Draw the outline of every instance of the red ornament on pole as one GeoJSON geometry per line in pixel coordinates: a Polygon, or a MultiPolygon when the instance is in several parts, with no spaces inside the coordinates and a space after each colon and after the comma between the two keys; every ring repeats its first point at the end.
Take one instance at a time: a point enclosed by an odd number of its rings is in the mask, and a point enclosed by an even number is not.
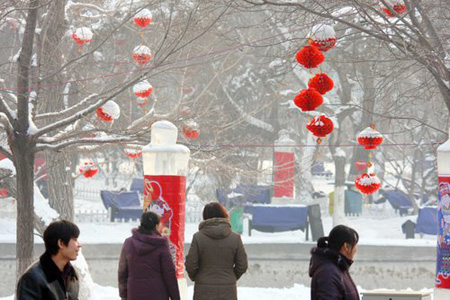
{"type": "Polygon", "coordinates": [[[89,178],[93,177],[98,171],[98,167],[92,162],[86,162],[79,167],[79,171],[84,177],[89,178]]]}
{"type": "Polygon", "coordinates": [[[93,34],[90,28],[84,27],[80,27],[82,28],[78,28],[72,33],[72,37],[77,44],[84,44],[89,42],[92,41],[93,34]]]}
{"type": "Polygon", "coordinates": [[[325,60],[325,56],[314,46],[310,45],[307,45],[297,52],[296,57],[297,62],[302,65],[306,68],[315,68],[319,65],[325,60]]]}
{"type": "Polygon", "coordinates": [[[153,88],[151,84],[147,81],[145,80],[138,83],[133,86],[133,92],[137,97],[141,97],[144,98],[149,97],[152,92],[153,92],[153,88]]]}
{"type": "Polygon", "coordinates": [[[330,49],[334,47],[336,44],[336,34],[332,26],[321,24],[320,25],[314,26],[312,30],[311,29],[310,37],[308,41],[311,45],[316,47],[321,51],[325,52],[330,49]]]}
{"type": "Polygon", "coordinates": [[[148,63],[152,57],[151,51],[147,46],[141,45],[136,47],[135,47],[133,51],[133,58],[136,63],[140,65],[144,65],[148,63]]]}
{"type": "Polygon", "coordinates": [[[302,90],[299,94],[295,96],[294,100],[293,100],[296,106],[298,107],[303,111],[313,111],[323,103],[323,98],[321,94],[317,91],[314,89],[309,88],[309,89],[302,90]]]}
{"type": "Polygon", "coordinates": [[[363,173],[357,177],[355,181],[355,185],[362,193],[367,194],[371,194],[378,190],[381,186],[381,183],[378,177],[373,173],[367,174],[369,173],[363,173]]]}
{"type": "Polygon", "coordinates": [[[364,146],[366,150],[370,150],[375,149],[383,142],[383,136],[377,131],[373,128],[372,127],[368,127],[361,132],[360,132],[357,139],[358,139],[358,143],[362,146],[364,146]]]}
{"type": "Polygon", "coordinates": [[[326,93],[331,90],[334,86],[334,82],[333,81],[328,75],[324,74],[317,74],[309,80],[308,84],[309,88],[312,88],[318,91],[322,95],[326,93]]]}
{"type": "Polygon", "coordinates": [[[314,135],[318,137],[319,137],[318,142],[319,144],[321,141],[320,137],[324,137],[331,133],[334,127],[332,120],[322,113],[320,116],[317,116],[312,119],[306,126],[307,129],[314,135]]]}
{"type": "Polygon", "coordinates": [[[147,9],[144,9],[142,10],[134,16],[133,20],[137,26],[141,27],[142,28],[147,27],[152,21],[152,15],[151,11],[147,9]]]}
{"type": "MultiPolygon", "coordinates": [[[[390,7],[390,8],[398,14],[401,15],[405,13],[407,9],[406,4],[402,1],[404,0],[386,0],[386,2],[390,7]]],[[[387,6],[385,6],[381,1],[380,6],[381,10],[389,17],[395,17],[395,16],[387,6]]]]}
{"type": "Polygon", "coordinates": [[[367,170],[365,169],[369,166],[368,165],[365,161],[360,160],[355,163],[355,167],[358,171],[362,171],[367,170]]]}
{"type": "Polygon", "coordinates": [[[186,122],[186,123],[183,127],[183,133],[187,138],[191,139],[195,139],[199,137],[199,132],[198,125],[195,121],[191,120],[190,120],[186,122]]]}

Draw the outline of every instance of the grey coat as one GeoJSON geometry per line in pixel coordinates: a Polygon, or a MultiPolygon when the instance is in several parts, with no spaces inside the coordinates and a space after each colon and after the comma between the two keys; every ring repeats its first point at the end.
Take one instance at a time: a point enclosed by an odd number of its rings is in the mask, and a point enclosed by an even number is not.
{"type": "Polygon", "coordinates": [[[240,235],[232,232],[230,223],[228,219],[220,218],[212,218],[200,223],[198,232],[194,234],[190,249],[185,261],[186,270],[191,280],[195,282],[194,291],[194,300],[237,300],[237,293],[236,282],[246,271],[248,266],[247,257],[240,235]]]}

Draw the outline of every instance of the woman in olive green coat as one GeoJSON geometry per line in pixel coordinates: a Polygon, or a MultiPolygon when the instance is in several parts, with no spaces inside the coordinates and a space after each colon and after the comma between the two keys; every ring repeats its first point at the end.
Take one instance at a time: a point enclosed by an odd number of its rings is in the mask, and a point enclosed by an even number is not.
{"type": "Polygon", "coordinates": [[[217,202],[213,202],[206,205],[203,211],[203,220],[199,226],[199,231],[195,233],[187,256],[185,266],[190,279],[195,282],[194,291],[194,300],[237,300],[237,293],[236,282],[246,271],[248,266],[246,253],[240,235],[232,232],[228,214],[223,206],[217,202]]]}

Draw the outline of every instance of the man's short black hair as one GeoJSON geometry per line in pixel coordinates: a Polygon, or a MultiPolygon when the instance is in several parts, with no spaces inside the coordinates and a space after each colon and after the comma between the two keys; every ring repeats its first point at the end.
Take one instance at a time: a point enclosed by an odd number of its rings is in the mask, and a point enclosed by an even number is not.
{"type": "Polygon", "coordinates": [[[67,220],[58,220],[60,221],[55,221],[50,224],[45,230],[43,236],[44,241],[46,250],[49,254],[54,255],[58,253],[59,249],[58,244],[58,240],[62,240],[63,244],[67,246],[71,238],[78,238],[80,233],[79,229],[76,224],[67,220]]]}

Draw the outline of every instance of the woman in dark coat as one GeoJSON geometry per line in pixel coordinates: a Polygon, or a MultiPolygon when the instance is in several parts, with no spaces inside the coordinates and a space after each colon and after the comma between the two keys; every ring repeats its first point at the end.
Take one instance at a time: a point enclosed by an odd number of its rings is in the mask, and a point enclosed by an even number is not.
{"type": "Polygon", "coordinates": [[[128,300],[169,300],[179,300],[180,298],[175,268],[169,249],[168,242],[158,231],[160,221],[160,217],[153,212],[145,212],[141,217],[141,223],[139,228],[132,230],[132,236],[125,240],[120,257],[118,274],[120,298],[128,300]]]}
{"type": "Polygon", "coordinates": [[[349,269],[352,263],[357,250],[357,245],[359,238],[358,234],[355,230],[343,225],[338,225],[332,229],[328,237],[321,237],[317,242],[317,247],[312,248],[311,252],[312,256],[310,261],[309,274],[312,279],[311,284],[311,300],[359,300],[359,293],[349,273],[349,269]]]}
{"type": "Polygon", "coordinates": [[[195,233],[186,260],[185,266],[190,279],[195,282],[194,291],[194,300],[237,300],[237,293],[236,282],[246,271],[248,266],[246,253],[240,235],[232,232],[228,214],[223,206],[220,203],[214,202],[206,205],[203,211],[203,220],[199,226],[199,231],[195,233]]]}

